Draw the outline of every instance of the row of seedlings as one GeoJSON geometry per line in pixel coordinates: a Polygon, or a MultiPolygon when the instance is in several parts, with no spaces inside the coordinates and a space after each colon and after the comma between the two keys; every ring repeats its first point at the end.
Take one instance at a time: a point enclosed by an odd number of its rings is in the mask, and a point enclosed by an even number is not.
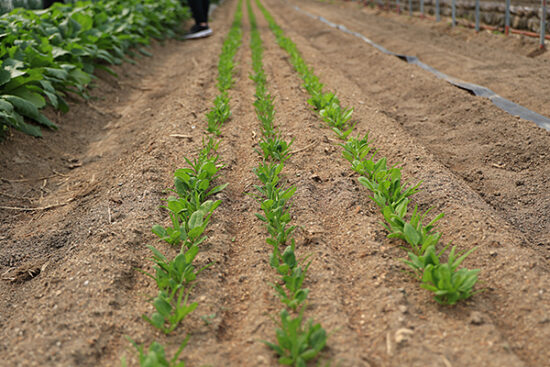
{"type": "Polygon", "coordinates": [[[218,81],[217,85],[219,93],[214,100],[214,104],[210,111],[206,114],[207,120],[207,131],[218,136],[221,134],[220,128],[231,116],[231,112],[229,103],[230,99],[227,91],[233,86],[234,81],[232,75],[235,64],[234,57],[241,43],[242,37],[241,22],[242,24],[242,8],[241,1],[239,1],[233,22],[227,38],[225,39],[219,59],[218,68],[218,81]]]}
{"type": "Polygon", "coordinates": [[[420,183],[412,185],[402,180],[401,167],[389,166],[385,157],[375,158],[376,151],[368,140],[368,134],[363,137],[349,137],[355,126],[351,121],[353,108],[343,108],[335,93],[323,91],[323,85],[302,58],[295,45],[284,33],[267,10],[256,0],[279,44],[290,56],[290,61],[304,82],[303,85],[311,97],[308,102],[327,124],[346,143],[340,144],[344,149],[343,155],[352,164],[352,169],[360,175],[358,181],[372,192],[371,197],[380,209],[384,217],[389,238],[400,238],[409,245],[408,258],[403,260],[413,271],[414,275],[421,281],[421,287],[433,292],[435,300],[440,303],[452,305],[475,294],[474,287],[478,279],[479,269],[458,268],[464,260],[474,249],[459,255],[453,245],[444,262],[442,257],[451,245],[440,246],[441,233],[436,231],[435,224],[444,214],[440,214],[426,224],[426,218],[430,210],[420,214],[416,205],[411,214],[409,206],[410,202],[409,197],[419,191],[420,183]]]}
{"type": "Polygon", "coordinates": [[[177,36],[183,19],[189,18],[189,9],[183,6],[179,0],[108,0],[104,1],[84,1],[73,4],[56,4],[47,10],[37,11],[18,9],[0,17],[0,123],[0,138],[13,128],[38,138],[42,134],[39,126],[27,123],[25,119],[55,130],[56,125],[39,111],[48,104],[64,113],[69,109],[65,100],[68,94],[77,95],[85,99],[89,98],[86,87],[94,80],[94,69],[104,69],[112,74],[117,75],[109,66],[134,61],[128,58],[137,56],[137,52],[150,55],[143,47],[149,43],[151,38],[160,39],[177,36]]]}
{"type": "Polygon", "coordinates": [[[304,319],[309,291],[303,285],[311,261],[306,258],[298,260],[295,253],[296,245],[292,234],[297,226],[291,225],[290,201],[296,190],[295,186],[287,187],[280,181],[279,176],[284,167],[284,163],[290,156],[289,149],[292,143],[285,141],[280,132],[274,126],[274,98],[269,94],[262,61],[263,47],[255,16],[249,0],[247,1],[251,32],[252,67],[254,72],[251,76],[256,88],[256,99],[254,104],[257,117],[261,124],[262,135],[257,152],[263,157],[262,162],[253,170],[262,185],[254,185],[258,193],[256,197],[260,203],[263,214],[255,214],[266,226],[269,236],[266,241],[272,248],[270,264],[277,272],[279,280],[272,285],[280,300],[285,306],[278,315],[275,343],[265,341],[263,342],[277,353],[280,364],[298,367],[305,367],[307,361],[315,359],[326,344],[327,334],[319,323],[314,323],[312,318],[304,319]]]}
{"type": "MultiPolygon", "coordinates": [[[[206,240],[204,232],[215,209],[221,204],[220,200],[209,200],[210,197],[222,191],[228,184],[213,185],[223,165],[219,163],[218,149],[220,141],[212,138],[203,141],[203,145],[196,158],[192,160],[185,158],[188,168],[177,169],[174,173],[174,187],[171,191],[177,196],[170,196],[163,207],[168,210],[171,221],[171,226],[154,225],[151,231],[168,244],[179,248],[179,254],[170,260],[159,250],[152,246],[146,246],[153,252],[154,274],[142,271],[156,282],[159,294],[151,300],[155,310],[151,316],[143,314],[143,319],[165,334],[169,334],[192,312],[199,306],[196,302],[189,303],[189,297],[198,274],[211,264],[198,269],[193,262],[199,251],[199,245],[206,240]]],[[[240,1],[235,13],[234,21],[224,43],[218,66],[218,86],[224,85],[224,94],[233,84],[233,59],[239,46],[242,35],[241,28],[242,11],[240,1]]],[[[154,341],[148,350],[130,340],[138,351],[140,366],[145,367],[169,366],[182,367],[186,364],[178,359],[189,339],[187,335],[172,359],[168,360],[162,345],[154,341]]]]}

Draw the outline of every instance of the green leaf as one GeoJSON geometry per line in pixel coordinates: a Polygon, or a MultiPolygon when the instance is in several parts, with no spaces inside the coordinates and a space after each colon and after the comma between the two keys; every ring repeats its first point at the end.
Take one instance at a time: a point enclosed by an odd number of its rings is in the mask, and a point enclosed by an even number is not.
{"type": "Polygon", "coordinates": [[[165,228],[159,225],[154,225],[152,228],[152,232],[158,236],[158,237],[163,238],[168,235],[166,231],[165,228]]]}
{"type": "Polygon", "coordinates": [[[207,197],[215,194],[222,191],[223,190],[227,187],[229,183],[226,183],[215,187],[206,194],[207,197]]]}
{"type": "Polygon", "coordinates": [[[170,316],[172,309],[171,305],[165,300],[161,297],[157,297],[154,301],[153,304],[155,308],[160,314],[166,318],[170,316]]]}
{"type": "Polygon", "coordinates": [[[8,101],[2,98],[0,98],[0,111],[10,114],[14,111],[14,108],[12,104],[8,101]]]}
{"type": "Polygon", "coordinates": [[[16,129],[28,135],[35,137],[42,137],[42,135],[41,131],[39,127],[28,124],[22,121],[17,125],[13,127],[17,128],[16,129]]]}
{"type": "Polygon", "coordinates": [[[20,97],[21,98],[31,103],[38,109],[43,107],[47,104],[46,103],[45,99],[39,94],[35,92],[30,91],[27,87],[21,87],[16,89],[9,92],[9,94],[20,97]]]}
{"type": "Polygon", "coordinates": [[[53,129],[57,129],[57,126],[39,112],[35,105],[31,102],[25,99],[15,96],[9,95],[5,95],[0,97],[6,100],[12,104],[17,112],[24,116],[32,119],[44,125],[53,129]]]}
{"type": "Polygon", "coordinates": [[[81,86],[83,87],[87,85],[91,80],[91,79],[90,75],[83,71],[79,69],[75,69],[69,72],[69,76],[74,80],[81,86]]]}
{"type": "Polygon", "coordinates": [[[189,231],[188,236],[191,239],[195,239],[199,236],[204,232],[204,228],[200,226],[194,228],[189,231]]]}
{"type": "Polygon", "coordinates": [[[1,86],[7,83],[12,79],[10,71],[4,69],[0,69],[0,86],[1,86]]]}
{"type": "Polygon", "coordinates": [[[198,210],[193,213],[190,218],[188,222],[189,229],[191,230],[196,228],[202,226],[204,217],[204,213],[202,210],[198,210]]]}
{"type": "Polygon", "coordinates": [[[404,233],[406,237],[408,243],[417,246],[421,239],[421,236],[413,226],[411,226],[407,221],[404,226],[404,233]]]}

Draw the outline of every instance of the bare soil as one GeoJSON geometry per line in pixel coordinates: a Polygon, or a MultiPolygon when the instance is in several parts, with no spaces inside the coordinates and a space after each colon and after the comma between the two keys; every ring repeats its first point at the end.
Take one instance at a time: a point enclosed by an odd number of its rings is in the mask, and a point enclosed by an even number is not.
{"type": "MultiPolygon", "coordinates": [[[[358,133],[369,133],[380,153],[394,163],[401,162],[406,178],[424,182],[414,201],[423,211],[431,207],[446,214],[440,225],[444,240],[464,250],[479,247],[464,265],[482,269],[479,295],[454,307],[439,306],[406,271],[400,260],[405,254],[397,242],[386,239],[379,213],[341,155],[339,143],[306,104],[308,96],[258,10],[254,6],[265,48],[264,65],[277,110],[276,125],[294,141],[295,155],[285,164],[285,179],[297,188],[292,210],[297,224],[297,246],[301,255],[314,255],[306,286],[311,289],[308,314],[332,332],[323,359],[337,366],[550,366],[550,265],[550,156],[550,133],[500,110],[486,100],[477,98],[393,57],[381,54],[365,43],[295,11],[290,2],[265,0],[266,6],[328,88],[336,90],[344,105],[354,106],[358,133]]],[[[147,244],[153,244],[172,256],[176,251],[161,244],[150,231],[151,225],[168,220],[161,207],[174,170],[185,165],[184,157],[193,157],[200,148],[206,125],[204,116],[216,94],[217,59],[237,2],[228,0],[212,16],[213,37],[193,42],[168,41],[151,47],[155,56],[118,68],[120,78],[99,74],[91,102],[74,101],[67,115],[48,114],[62,127],[39,140],[15,133],[0,145],[0,366],[114,366],[123,355],[135,366],[135,354],[125,336],[146,344],[156,340],[166,344],[170,355],[188,332],[192,337],[183,355],[189,366],[276,366],[276,357],[258,340],[274,340],[272,316],[281,308],[269,283],[274,280],[264,228],[254,215],[259,206],[252,196],[260,126],[253,111],[254,87],[250,78],[249,28],[245,9],[243,44],[237,55],[237,83],[230,92],[233,118],[222,127],[221,158],[225,164],[220,181],[230,184],[218,197],[223,202],[214,215],[198,262],[213,265],[201,274],[191,297],[201,306],[169,337],[162,336],[140,318],[152,309],[146,298],[156,291],[151,281],[135,269],[151,269],[147,244]]],[[[537,43],[431,24],[420,20],[374,13],[355,4],[331,4],[305,0],[296,2],[301,8],[362,33],[393,51],[413,54],[441,71],[490,88],[505,97],[545,115],[550,116],[549,56],[527,57],[537,43]]]]}

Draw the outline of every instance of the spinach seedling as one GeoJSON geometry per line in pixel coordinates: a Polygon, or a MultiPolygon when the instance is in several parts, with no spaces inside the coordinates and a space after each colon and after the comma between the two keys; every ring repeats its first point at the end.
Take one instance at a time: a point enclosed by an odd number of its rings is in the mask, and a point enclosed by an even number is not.
{"type": "Polygon", "coordinates": [[[196,302],[188,303],[188,300],[190,289],[185,290],[183,287],[178,289],[175,293],[169,294],[164,291],[159,291],[158,296],[154,299],[152,303],[156,311],[149,318],[146,314],[142,316],[144,320],[148,322],[153,326],[166,334],[172,332],[185,317],[196,309],[198,305],[196,302]]]}
{"type": "Polygon", "coordinates": [[[277,344],[265,341],[263,342],[279,355],[279,363],[285,365],[297,367],[306,367],[306,362],[314,359],[325,346],[327,339],[327,334],[320,324],[314,324],[312,319],[307,320],[304,326],[303,313],[303,309],[299,312],[298,316],[292,317],[285,308],[280,313],[280,320],[276,333],[277,344]]]}
{"type": "MultiPolygon", "coordinates": [[[[143,345],[139,345],[130,338],[128,336],[127,338],[137,351],[140,367],[185,367],[185,362],[181,361],[178,361],[179,357],[189,340],[190,336],[188,335],[181,344],[179,348],[172,359],[168,360],[165,353],[163,346],[157,342],[154,342],[150,345],[148,350],[145,350],[143,345]]],[[[123,358],[122,367],[127,367],[126,361],[123,358]]]]}
{"type": "Polygon", "coordinates": [[[452,305],[461,300],[467,299],[476,293],[472,290],[478,279],[477,275],[481,271],[478,269],[471,270],[464,268],[456,270],[465,258],[475,250],[475,247],[458,258],[454,255],[455,249],[453,246],[448,257],[448,262],[436,265],[428,264],[424,270],[421,287],[422,287],[435,293],[434,298],[438,303],[452,305]]]}

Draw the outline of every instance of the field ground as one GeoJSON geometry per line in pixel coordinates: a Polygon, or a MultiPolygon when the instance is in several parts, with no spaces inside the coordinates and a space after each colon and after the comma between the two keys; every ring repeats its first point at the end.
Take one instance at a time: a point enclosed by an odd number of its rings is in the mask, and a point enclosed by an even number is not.
{"type": "MultiPolygon", "coordinates": [[[[464,249],[479,247],[464,265],[482,269],[479,295],[454,307],[441,307],[405,272],[398,243],[386,238],[380,215],[342,156],[335,137],[309,108],[306,94],[285,53],[278,47],[264,19],[254,6],[265,48],[264,63],[270,89],[275,97],[276,123],[284,134],[294,138],[295,155],[285,164],[285,179],[298,188],[293,205],[300,254],[315,254],[306,287],[311,289],[308,313],[332,332],[323,358],[339,366],[550,366],[550,190],[550,133],[500,110],[487,100],[470,95],[397,58],[381,54],[367,44],[293,10],[292,4],[363,34],[391,50],[412,55],[447,74],[491,88],[501,95],[550,117],[550,56],[528,57],[537,41],[474,32],[361,8],[356,4],[330,4],[307,0],[292,2],[264,0],[265,4],[328,88],[336,91],[345,106],[355,106],[358,133],[369,133],[380,153],[394,163],[402,162],[404,176],[413,181],[423,180],[423,190],[414,197],[420,208],[446,212],[440,226],[444,240],[464,249]]],[[[149,227],[167,220],[160,206],[172,181],[172,173],[200,148],[206,123],[204,117],[216,95],[217,58],[237,1],[228,0],[213,15],[214,36],[197,42],[169,42],[152,46],[154,57],[117,68],[121,78],[100,74],[90,102],[74,102],[68,115],[47,114],[62,127],[38,140],[16,133],[0,144],[0,353],[5,366],[114,366],[123,355],[136,362],[125,334],[140,342],[163,341],[172,352],[188,331],[193,336],[184,353],[188,366],[274,366],[276,357],[258,340],[273,340],[274,324],[270,317],[281,307],[269,284],[274,275],[268,264],[269,246],[264,243],[265,230],[253,214],[259,207],[252,197],[259,127],[253,110],[254,86],[250,78],[249,27],[245,10],[243,44],[237,54],[237,81],[230,93],[233,118],[222,127],[223,139],[219,151],[225,166],[220,181],[228,182],[199,258],[199,264],[215,263],[202,273],[192,295],[201,306],[167,339],[141,320],[141,315],[151,311],[146,295],[155,293],[153,283],[135,268],[151,269],[146,244],[160,245],[149,227]],[[33,211],[5,209],[39,207],[33,211]]]]}

